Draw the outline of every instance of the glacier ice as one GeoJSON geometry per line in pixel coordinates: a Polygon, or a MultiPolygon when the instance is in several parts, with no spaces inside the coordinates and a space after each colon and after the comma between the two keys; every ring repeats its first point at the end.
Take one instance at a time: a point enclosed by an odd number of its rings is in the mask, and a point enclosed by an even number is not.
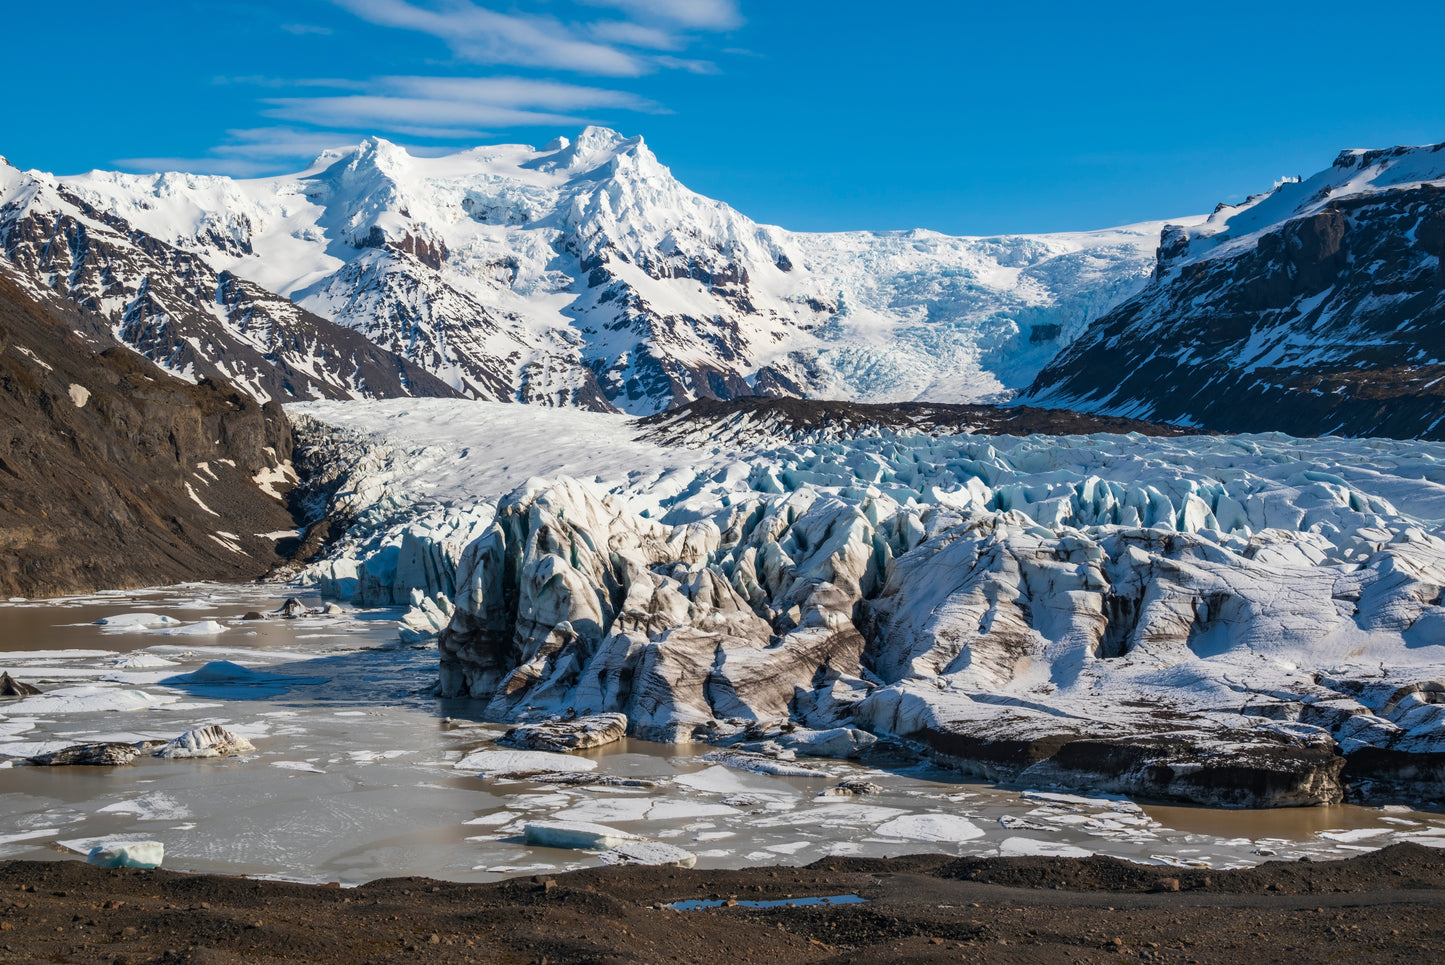
{"type": "Polygon", "coordinates": [[[826,734],[845,753],[866,753],[867,736],[888,735],[923,746],[943,761],[992,778],[1238,805],[1319,803],[1352,793],[1382,797],[1439,794],[1445,775],[1421,763],[1445,748],[1445,597],[1445,447],[1433,444],[1255,435],[1226,437],[871,435],[863,438],[675,448],[640,439],[621,417],[577,414],[588,433],[513,456],[517,438],[573,417],[484,404],[371,404],[353,411],[308,406],[319,447],[337,422],[336,437],[380,455],[350,477],[351,491],[369,490],[394,508],[355,527],[329,566],[367,565],[368,542],[420,518],[464,521],[472,539],[416,591],[447,596],[453,614],[439,641],[441,693],[485,700],[489,717],[527,722],[554,716],[624,713],[631,734],[660,740],[706,739],[804,773],[811,766],[786,760],[826,734]],[[441,467],[441,475],[415,472],[414,462],[441,467]]]}

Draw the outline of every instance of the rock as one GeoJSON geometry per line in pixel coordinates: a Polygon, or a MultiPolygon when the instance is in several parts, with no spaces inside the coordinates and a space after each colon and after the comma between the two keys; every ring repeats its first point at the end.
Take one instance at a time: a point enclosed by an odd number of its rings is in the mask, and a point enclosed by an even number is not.
{"type": "Polygon", "coordinates": [[[303,604],[298,600],[294,598],[289,598],[274,612],[288,619],[293,619],[308,615],[311,611],[303,604]]]}
{"type": "Polygon", "coordinates": [[[819,793],[818,797],[840,797],[847,798],[867,794],[880,793],[885,789],[881,786],[861,778],[854,778],[841,781],[834,786],[819,793]]]}
{"type": "Polygon", "coordinates": [[[57,751],[41,754],[28,758],[27,763],[38,766],[121,766],[130,764],[141,751],[139,745],[116,742],[104,742],[72,745],[57,751]]]}
{"type": "Polygon", "coordinates": [[[554,821],[528,823],[524,827],[524,839],[528,845],[568,849],[605,851],[641,841],[637,836],[607,826],[584,822],[554,821]]]}
{"type": "Polygon", "coordinates": [[[257,621],[266,619],[266,615],[258,611],[248,611],[240,618],[245,621],[257,621]]]}
{"type": "Polygon", "coordinates": [[[0,697],[20,697],[37,695],[43,692],[40,689],[12,678],[8,672],[0,672],[0,697]]]}
{"type": "Polygon", "coordinates": [[[195,758],[212,758],[253,752],[255,748],[249,740],[235,735],[219,725],[212,725],[189,731],[167,743],[153,753],[155,757],[170,759],[195,758]]]}
{"type": "Polygon", "coordinates": [[[568,719],[556,718],[534,723],[521,724],[509,730],[497,743],[520,748],[554,751],[568,751],[583,750],[609,744],[626,736],[627,718],[622,714],[599,714],[568,719]]]}
{"type": "Polygon", "coordinates": [[[1161,878],[1156,880],[1151,887],[1151,890],[1155,892],[1180,892],[1181,886],[1179,878],[1161,878]]]}
{"type": "Polygon", "coordinates": [[[123,868],[154,869],[161,865],[164,853],[164,845],[158,842],[138,842],[132,844],[105,846],[97,846],[91,849],[86,858],[87,863],[102,868],[123,868]]]}

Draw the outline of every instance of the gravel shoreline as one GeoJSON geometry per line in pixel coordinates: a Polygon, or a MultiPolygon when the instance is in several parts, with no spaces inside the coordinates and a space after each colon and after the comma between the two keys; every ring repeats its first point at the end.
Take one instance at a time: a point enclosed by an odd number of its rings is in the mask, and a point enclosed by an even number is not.
{"type": "Polygon", "coordinates": [[[387,879],[352,888],[157,871],[103,870],[75,861],[0,863],[0,961],[95,963],[392,963],[664,963],[1024,962],[1037,963],[1146,961],[1171,963],[1384,962],[1427,960],[1445,945],[1445,851],[1404,844],[1337,862],[1273,862],[1249,869],[1219,871],[1134,864],[1109,858],[964,858],[930,855],[882,859],[827,858],[806,867],[686,871],[673,868],[604,868],[478,885],[420,878],[387,879]],[[856,904],[754,909],[733,902],[852,894],[867,900],[856,904]],[[719,899],[726,904],[709,910],[676,912],[661,905],[684,899],[719,899]]]}

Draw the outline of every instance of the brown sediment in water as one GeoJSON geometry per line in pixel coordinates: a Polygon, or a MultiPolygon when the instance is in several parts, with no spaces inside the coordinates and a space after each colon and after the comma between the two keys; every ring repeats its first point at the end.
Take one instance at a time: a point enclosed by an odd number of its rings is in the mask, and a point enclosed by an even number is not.
{"type": "Polygon", "coordinates": [[[0,961],[104,963],[435,962],[661,963],[1028,962],[1126,961],[1224,963],[1426,960],[1445,943],[1445,851],[1400,845],[1340,862],[1274,862],[1246,870],[1185,872],[1109,859],[904,857],[889,859],[828,858],[808,866],[696,872],[665,868],[605,868],[486,884],[459,884],[416,878],[382,880],[353,889],[157,871],[101,870],[76,862],[9,862],[0,864],[0,961]],[[659,906],[680,899],[756,900],[854,894],[865,903],[764,910],[729,905],[704,911],[671,911],[659,906]]]}

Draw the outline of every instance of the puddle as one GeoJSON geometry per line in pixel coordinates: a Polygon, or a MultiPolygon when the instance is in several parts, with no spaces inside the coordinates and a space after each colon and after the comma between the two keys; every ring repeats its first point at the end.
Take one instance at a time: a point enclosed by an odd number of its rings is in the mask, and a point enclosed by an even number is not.
{"type": "Polygon", "coordinates": [[[683,900],[663,905],[664,908],[680,911],[688,911],[727,907],[740,907],[752,909],[761,909],[787,907],[807,907],[862,904],[868,900],[855,895],[838,895],[770,900],[739,900],[705,899],[683,900]]]}

